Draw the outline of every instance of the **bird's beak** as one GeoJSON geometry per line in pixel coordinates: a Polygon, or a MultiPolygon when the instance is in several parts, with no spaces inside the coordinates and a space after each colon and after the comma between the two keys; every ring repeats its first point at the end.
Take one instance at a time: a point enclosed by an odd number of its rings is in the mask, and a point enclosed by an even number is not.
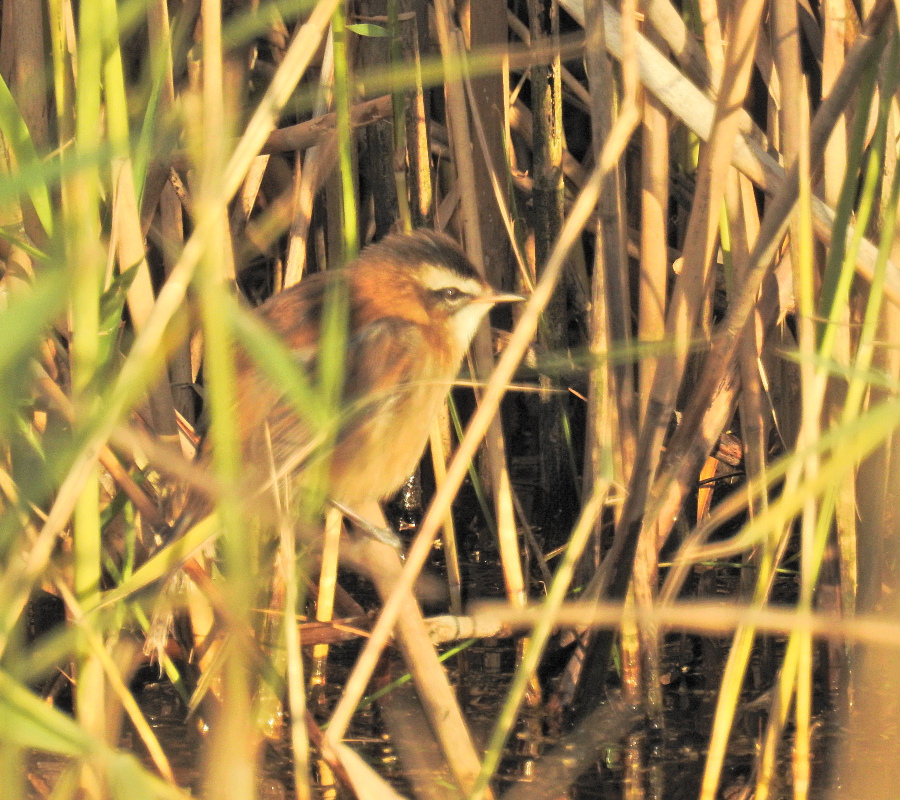
{"type": "Polygon", "coordinates": [[[471,301],[474,303],[488,303],[492,305],[502,303],[526,301],[526,297],[512,293],[504,293],[493,291],[475,298],[471,301]]]}

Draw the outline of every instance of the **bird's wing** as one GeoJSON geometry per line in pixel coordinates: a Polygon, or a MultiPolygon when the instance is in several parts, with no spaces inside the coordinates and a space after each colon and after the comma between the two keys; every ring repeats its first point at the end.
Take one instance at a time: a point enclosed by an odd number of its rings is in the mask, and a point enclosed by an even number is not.
{"type": "MultiPolygon", "coordinates": [[[[355,404],[362,398],[371,395],[384,397],[392,386],[408,381],[416,364],[416,355],[428,351],[421,326],[404,318],[392,316],[371,318],[365,306],[350,308],[351,328],[357,329],[348,340],[345,355],[342,400],[343,404],[355,404]]],[[[339,273],[325,272],[310,276],[294,286],[272,297],[258,309],[259,316],[286,344],[300,369],[314,382],[318,379],[318,342],[328,285],[339,273]]]]}
{"type": "Polygon", "coordinates": [[[379,407],[396,401],[396,388],[407,386],[414,376],[422,372],[422,365],[419,361],[427,352],[424,334],[421,325],[398,317],[384,317],[370,322],[348,340],[344,376],[344,404],[350,409],[361,404],[365,406],[361,413],[376,413],[379,407]]]}
{"type": "MultiPolygon", "coordinates": [[[[240,414],[245,443],[250,449],[244,457],[252,461],[273,457],[275,463],[292,471],[302,468],[325,441],[344,441],[362,428],[371,417],[385,413],[407,395],[397,387],[407,385],[420,366],[415,359],[423,351],[424,335],[419,325],[398,317],[385,317],[369,321],[348,340],[345,355],[341,409],[335,438],[313,429],[284,394],[252,365],[242,371],[239,393],[241,400],[240,414]]],[[[322,282],[305,288],[306,280],[263,305],[260,310],[262,318],[287,344],[299,368],[315,386],[319,370],[317,342],[324,289],[322,282]]]]}

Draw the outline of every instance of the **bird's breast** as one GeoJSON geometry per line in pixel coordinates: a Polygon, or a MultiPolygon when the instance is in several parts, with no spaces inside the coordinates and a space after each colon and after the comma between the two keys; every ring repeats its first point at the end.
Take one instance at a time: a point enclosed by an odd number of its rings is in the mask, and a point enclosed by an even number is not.
{"type": "Polygon", "coordinates": [[[241,427],[247,480],[267,485],[273,473],[303,483],[308,466],[324,458],[329,465],[329,495],[352,509],[372,500],[382,500],[395,492],[415,468],[425,448],[433,424],[457,374],[461,354],[432,328],[401,324],[390,338],[391,347],[374,347],[370,353],[348,352],[345,391],[335,436],[313,430],[286,398],[255,370],[244,370],[239,386],[241,427]]]}
{"type": "Polygon", "coordinates": [[[372,500],[381,500],[393,494],[414,470],[426,446],[432,426],[446,397],[455,373],[445,369],[423,372],[414,379],[397,385],[383,397],[373,402],[371,412],[348,426],[333,453],[331,471],[331,492],[334,499],[353,507],[372,500]]]}

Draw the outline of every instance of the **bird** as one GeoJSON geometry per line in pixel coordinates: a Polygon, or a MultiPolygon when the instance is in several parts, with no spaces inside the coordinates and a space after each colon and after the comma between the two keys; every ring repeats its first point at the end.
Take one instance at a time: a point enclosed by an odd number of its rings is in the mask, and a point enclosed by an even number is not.
{"type": "MultiPolygon", "coordinates": [[[[409,233],[394,233],[367,247],[345,267],[312,274],[266,300],[251,313],[281,342],[311,385],[316,385],[329,297],[337,291],[346,299],[346,333],[336,430],[326,437],[246,351],[236,351],[236,428],[240,444],[242,493],[246,509],[266,527],[285,510],[278,487],[286,482],[302,497],[318,459],[327,454],[326,498],[366,536],[392,546],[400,553],[402,546],[394,531],[379,527],[358,512],[392,496],[413,472],[424,451],[434,421],[448,395],[479,324],[494,305],[524,300],[520,295],[496,291],[479,274],[460,247],[447,235],[422,228],[409,233]]],[[[158,655],[165,647],[172,625],[174,604],[183,581],[170,579],[155,609],[144,652],[158,655]]],[[[213,511],[214,496],[195,488],[162,541],[176,540],[213,511]]],[[[197,456],[202,467],[210,464],[214,442],[206,437],[197,456]]]]}
{"type": "MultiPolygon", "coordinates": [[[[327,498],[343,512],[354,510],[392,496],[414,470],[425,448],[432,426],[459,371],[462,360],[483,318],[494,305],[523,300],[522,296],[497,291],[482,278],[459,246],[448,236],[425,228],[408,233],[394,233],[365,248],[345,267],[313,274],[271,297],[255,310],[258,319],[285,344],[293,359],[312,381],[316,376],[328,292],[340,288],[346,298],[347,324],[344,369],[337,427],[328,443],[327,498]]],[[[245,354],[237,360],[237,422],[245,473],[258,490],[272,483],[272,475],[300,485],[321,444],[321,438],[301,412],[245,354]]]]}

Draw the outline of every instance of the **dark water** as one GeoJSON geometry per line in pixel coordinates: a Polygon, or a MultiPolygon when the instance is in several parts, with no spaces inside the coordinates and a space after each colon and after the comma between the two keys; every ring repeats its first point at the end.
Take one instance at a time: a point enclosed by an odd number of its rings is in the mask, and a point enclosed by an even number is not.
{"type": "MultiPolygon", "coordinates": [[[[675,800],[698,796],[721,675],[728,653],[730,637],[703,637],[672,632],[666,635],[661,649],[662,725],[654,725],[638,714],[624,734],[582,756],[583,766],[572,787],[571,797],[587,800],[612,800],[624,797],[675,800]]],[[[539,785],[549,760],[541,760],[571,733],[564,715],[552,713],[546,702],[563,677],[562,669],[569,653],[562,638],[553,638],[540,673],[543,697],[526,704],[504,755],[496,782],[497,793],[526,798],[529,784],[539,785]]],[[[754,765],[768,719],[768,691],[774,682],[786,642],[773,636],[757,641],[733,728],[719,796],[739,800],[754,782],[754,765]]],[[[476,642],[445,663],[475,740],[481,746],[488,741],[514,673],[517,643],[506,638],[476,642]]],[[[206,730],[198,719],[189,719],[185,703],[172,684],[147,668],[135,693],[142,710],[163,746],[180,786],[200,792],[206,730]]],[[[413,796],[400,755],[387,729],[383,712],[376,703],[356,713],[346,741],[402,794],[413,796]]],[[[822,788],[828,778],[828,750],[837,740],[836,690],[828,682],[829,652],[817,646],[814,788],[822,788]]],[[[267,800],[293,796],[292,761],[286,720],[275,718],[262,752],[259,795],[267,800]]],[[[311,708],[318,720],[324,723],[337,700],[359,648],[357,641],[331,647],[326,683],[311,708]]],[[[470,593],[500,596],[497,567],[478,555],[464,566],[470,593]]],[[[46,796],[65,768],[65,760],[36,756],[31,763],[30,778],[34,797],[46,796]]],[[[733,596],[738,578],[737,570],[717,569],[697,576],[695,590],[703,595],[733,596]]],[[[780,752],[778,774],[771,797],[790,797],[790,730],[780,752]]],[[[150,764],[137,735],[126,720],[121,745],[150,764]]],[[[374,607],[365,582],[350,580],[352,590],[374,607]]],[[[620,691],[616,669],[611,670],[606,689],[614,695],[620,691]]],[[[313,786],[316,796],[324,796],[333,787],[320,781],[313,786]]],[[[403,671],[395,656],[389,671],[395,676],[403,671]]],[[[313,751],[311,755],[315,779],[319,776],[313,751]]],[[[783,587],[786,601],[792,590],[783,587]]]]}

